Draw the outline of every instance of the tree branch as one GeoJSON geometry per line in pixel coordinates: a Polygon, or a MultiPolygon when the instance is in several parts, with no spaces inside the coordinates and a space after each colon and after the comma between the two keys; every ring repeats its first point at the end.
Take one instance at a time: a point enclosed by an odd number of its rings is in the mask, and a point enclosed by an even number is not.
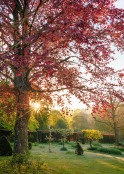
{"type": "Polygon", "coordinates": [[[9,41],[5,41],[7,40],[3,37],[5,36],[1,37],[3,42],[6,42],[4,43],[8,45],[8,47],[9,47],[13,46],[7,42],[9,41]]]}
{"type": "Polygon", "coordinates": [[[37,12],[39,9],[41,5],[42,1],[43,0],[40,0],[40,1],[34,13],[33,19],[31,24],[29,28],[29,37],[31,33],[31,29],[33,25],[37,12]]]}
{"type": "Polygon", "coordinates": [[[77,56],[70,56],[60,61],[60,63],[64,62],[68,60],[73,57],[75,57],[80,58],[77,56]]]}
{"type": "MultiPolygon", "coordinates": [[[[42,34],[42,32],[46,26],[46,24],[44,25],[43,25],[42,29],[39,30],[39,32],[37,31],[38,34],[36,38],[33,42],[34,43],[36,43],[39,38],[42,34]]],[[[47,24],[49,24],[51,23],[58,17],[63,13],[63,9],[62,11],[57,14],[57,15],[47,22],[47,24]]],[[[48,0],[45,1],[47,2],[48,0]]]]}
{"type": "Polygon", "coordinates": [[[22,6],[23,4],[21,0],[20,1],[18,0],[14,0],[18,7],[18,11],[21,12],[22,12],[22,6]]]}
{"type": "Polygon", "coordinates": [[[1,74],[5,77],[9,78],[13,83],[14,81],[14,79],[9,76],[8,75],[3,73],[0,71],[0,75],[1,74]]]}
{"type": "MultiPolygon", "coordinates": [[[[87,87],[83,85],[83,86],[67,87],[53,90],[36,90],[31,87],[32,92],[36,92],[43,93],[47,92],[51,93],[52,92],[56,92],[64,90],[75,89],[81,89],[87,87]]],[[[89,88],[85,89],[82,90],[93,93],[97,93],[92,90],[94,89],[87,89],[89,88]]]]}

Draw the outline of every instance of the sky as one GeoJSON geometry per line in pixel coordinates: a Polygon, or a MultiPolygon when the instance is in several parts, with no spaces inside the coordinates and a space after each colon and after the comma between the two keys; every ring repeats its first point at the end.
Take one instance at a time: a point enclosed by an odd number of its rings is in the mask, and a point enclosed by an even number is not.
{"type": "MultiPolygon", "coordinates": [[[[117,59],[111,63],[110,66],[116,70],[117,71],[121,69],[124,69],[124,53],[123,56],[120,52],[116,51],[115,54],[115,56],[113,56],[117,59]]],[[[86,105],[85,106],[82,102],[81,104],[80,102],[76,97],[72,97],[72,105],[68,106],[70,105],[67,106],[74,110],[75,109],[79,108],[80,109],[86,109],[87,108],[86,105]]],[[[119,8],[123,8],[124,10],[124,0],[117,0],[117,2],[115,4],[116,7],[119,8]]],[[[57,109],[61,109],[60,108],[56,106],[55,108],[57,109]]]]}

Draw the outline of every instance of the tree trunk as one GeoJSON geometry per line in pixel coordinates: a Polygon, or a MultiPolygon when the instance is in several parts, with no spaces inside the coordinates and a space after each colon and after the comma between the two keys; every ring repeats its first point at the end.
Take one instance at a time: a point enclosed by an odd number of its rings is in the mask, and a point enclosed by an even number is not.
{"type": "Polygon", "coordinates": [[[29,118],[26,116],[24,116],[20,118],[16,121],[15,126],[15,130],[14,128],[15,132],[15,136],[14,147],[14,154],[22,153],[26,154],[27,153],[28,137],[28,130],[27,132],[28,126],[28,122],[29,118]]]}
{"type": "Polygon", "coordinates": [[[28,137],[28,121],[30,117],[29,99],[28,91],[19,91],[17,97],[17,116],[15,125],[14,129],[15,133],[14,148],[14,155],[21,153],[25,154],[27,153],[28,137]]]}
{"type": "Polygon", "coordinates": [[[115,136],[115,144],[118,145],[119,145],[120,140],[119,135],[117,124],[118,123],[114,122],[114,126],[115,136]]]}

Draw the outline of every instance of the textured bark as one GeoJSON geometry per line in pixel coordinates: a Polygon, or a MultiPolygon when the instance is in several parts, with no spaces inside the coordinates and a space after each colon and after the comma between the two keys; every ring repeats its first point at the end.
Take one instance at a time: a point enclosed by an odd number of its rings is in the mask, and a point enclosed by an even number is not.
{"type": "Polygon", "coordinates": [[[28,140],[28,121],[30,117],[29,99],[29,95],[27,91],[19,91],[17,97],[17,119],[16,121],[14,131],[15,129],[15,133],[14,150],[14,154],[22,153],[26,154],[27,150],[28,140]]]}
{"type": "Polygon", "coordinates": [[[26,154],[27,150],[28,138],[28,132],[27,130],[28,126],[28,122],[29,118],[26,114],[26,116],[24,116],[20,118],[16,121],[15,128],[15,134],[14,149],[14,154],[22,153],[26,154]]]}

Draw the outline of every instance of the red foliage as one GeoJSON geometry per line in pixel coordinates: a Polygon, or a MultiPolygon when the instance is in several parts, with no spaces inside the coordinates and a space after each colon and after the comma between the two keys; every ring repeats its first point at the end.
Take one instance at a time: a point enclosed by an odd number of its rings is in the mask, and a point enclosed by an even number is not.
{"type": "MultiPolygon", "coordinates": [[[[107,77],[113,78],[114,70],[111,68],[107,67],[108,63],[113,59],[112,54],[111,44],[113,44],[120,50],[122,50],[123,40],[123,22],[124,10],[115,8],[113,4],[117,0],[107,0],[103,1],[93,0],[84,0],[86,1],[78,0],[31,0],[4,0],[0,1],[1,11],[1,28],[0,28],[2,43],[3,45],[0,54],[0,72],[2,78],[6,77],[5,69],[7,69],[7,78],[10,79],[14,86],[14,90],[19,92],[21,91],[40,92],[44,98],[51,100],[53,94],[50,92],[58,92],[67,89],[66,97],[70,100],[70,94],[74,95],[81,100],[81,101],[89,106],[89,102],[94,102],[99,101],[103,102],[103,98],[106,99],[105,93],[108,85],[107,77]],[[39,88],[32,89],[37,84],[39,88]]],[[[111,88],[116,85],[111,83],[111,88]]],[[[58,103],[63,101],[58,98],[58,103]]],[[[122,74],[119,74],[120,78],[122,78],[122,74]]],[[[122,85],[122,81],[118,82],[122,85]]],[[[119,94],[118,97],[122,97],[119,94]]]]}

